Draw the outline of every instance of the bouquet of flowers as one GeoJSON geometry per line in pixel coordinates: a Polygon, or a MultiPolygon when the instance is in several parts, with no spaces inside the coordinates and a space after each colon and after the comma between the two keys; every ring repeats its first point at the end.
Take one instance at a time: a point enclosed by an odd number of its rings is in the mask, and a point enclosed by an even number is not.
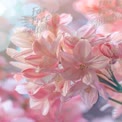
{"type": "MultiPolygon", "coordinates": [[[[90,19],[86,25],[85,25],[76,30],[71,26],[73,17],[69,14],[65,13],[60,14],[52,13],[47,10],[41,10],[31,21],[31,27],[16,28],[11,39],[12,43],[18,47],[17,49],[7,48],[7,54],[11,56],[17,62],[11,62],[11,64],[21,69],[21,73],[16,73],[14,77],[19,83],[15,90],[22,94],[28,94],[30,98],[30,107],[39,111],[43,118],[45,122],[82,122],[86,121],[81,115],[84,110],[84,105],[86,111],[92,108],[94,104],[98,101],[99,96],[106,100],[109,106],[114,106],[113,115],[115,117],[119,116],[122,112],[121,108],[122,102],[122,84],[121,86],[122,72],[121,68],[122,66],[122,36],[121,32],[111,30],[111,31],[105,33],[105,31],[100,29],[99,28],[98,24],[91,23],[90,19]],[[21,81],[25,78],[25,82],[21,81]]],[[[93,22],[97,23],[99,20],[105,28],[105,24],[112,22],[119,21],[120,17],[115,20],[114,16],[116,12],[121,12],[121,6],[116,5],[117,0],[115,0],[111,6],[104,0],[98,4],[96,4],[95,0],[81,0],[77,1],[82,3],[79,9],[79,4],[74,3],[74,5],[77,10],[85,13],[85,15],[92,15],[96,21],[93,22]],[[98,11],[102,11],[100,18],[98,15],[98,11]],[[107,20],[107,18],[111,17],[111,21],[107,20]],[[114,12],[113,8],[117,7],[114,12]],[[102,9],[105,7],[107,9],[102,9]]]]}

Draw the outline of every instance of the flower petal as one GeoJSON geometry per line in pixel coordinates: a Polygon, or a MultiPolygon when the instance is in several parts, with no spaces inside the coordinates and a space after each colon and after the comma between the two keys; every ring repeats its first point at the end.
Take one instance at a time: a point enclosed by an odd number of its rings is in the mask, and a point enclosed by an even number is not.
{"type": "Polygon", "coordinates": [[[86,105],[89,109],[97,102],[98,98],[98,93],[97,89],[93,88],[90,86],[88,86],[84,85],[83,87],[82,85],[82,89],[81,96],[82,100],[86,105]]]}
{"type": "Polygon", "coordinates": [[[97,56],[88,61],[89,64],[90,62],[89,68],[98,69],[104,68],[108,65],[109,61],[108,58],[107,58],[104,56],[100,56],[102,55],[98,56],[97,56]]]}
{"type": "Polygon", "coordinates": [[[64,68],[69,67],[75,66],[76,61],[74,57],[72,57],[74,56],[65,52],[61,52],[60,55],[62,59],[61,61],[64,68]]]}
{"type": "Polygon", "coordinates": [[[22,72],[25,77],[34,79],[39,78],[41,78],[47,75],[49,73],[41,72],[43,71],[36,72],[36,69],[27,69],[22,72]]]}
{"type": "Polygon", "coordinates": [[[97,81],[98,81],[97,77],[95,73],[96,72],[91,71],[87,71],[87,72],[83,78],[83,83],[87,84],[85,85],[90,85],[97,81]]]}
{"type": "Polygon", "coordinates": [[[82,62],[83,61],[87,60],[86,59],[89,55],[91,51],[91,47],[90,43],[86,40],[82,40],[78,42],[75,47],[73,51],[74,55],[75,58],[82,62]]]}
{"type": "Polygon", "coordinates": [[[72,16],[69,14],[61,14],[60,17],[60,24],[64,24],[65,25],[69,24],[72,20],[72,16]]]}
{"type": "Polygon", "coordinates": [[[39,66],[41,62],[40,63],[41,57],[42,56],[35,55],[31,55],[25,58],[25,62],[35,66],[39,66]]]}
{"type": "Polygon", "coordinates": [[[86,38],[87,39],[93,35],[95,34],[96,30],[94,26],[93,26],[86,25],[82,27],[78,30],[77,35],[78,37],[82,39],[82,38],[86,38]]]}
{"type": "Polygon", "coordinates": [[[67,94],[66,98],[70,98],[75,96],[81,93],[82,85],[83,84],[82,81],[79,81],[73,85],[69,90],[67,94]]]}
{"type": "Polygon", "coordinates": [[[81,79],[79,78],[83,77],[83,73],[82,72],[80,69],[70,68],[66,68],[68,69],[63,70],[61,73],[64,78],[64,79],[69,80],[74,80],[72,81],[76,80],[81,79]]]}

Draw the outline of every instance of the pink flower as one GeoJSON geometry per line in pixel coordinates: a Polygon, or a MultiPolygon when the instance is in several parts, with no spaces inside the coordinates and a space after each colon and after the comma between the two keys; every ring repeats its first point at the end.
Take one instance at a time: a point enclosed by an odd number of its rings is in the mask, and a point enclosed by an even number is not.
{"type": "Polygon", "coordinates": [[[101,44],[99,50],[100,48],[100,50],[103,54],[104,55],[109,58],[116,59],[121,58],[122,56],[121,52],[122,50],[122,43],[121,38],[122,40],[121,33],[117,32],[112,33],[109,37],[109,41],[107,42],[105,42],[101,44]]]}
{"type": "Polygon", "coordinates": [[[76,45],[73,50],[73,54],[69,54],[65,52],[63,52],[61,53],[62,59],[62,63],[64,70],[63,68],[62,75],[63,77],[68,80],[78,80],[83,78],[83,82],[87,84],[90,84],[98,80],[97,79],[97,78],[95,73],[97,69],[98,70],[104,68],[107,64],[108,63],[105,57],[101,55],[102,56],[96,56],[91,53],[92,52],[92,48],[90,44],[87,40],[82,40],[80,41],[76,44],[76,45]]]}
{"type": "MultiPolygon", "coordinates": [[[[53,110],[53,106],[54,108],[56,107],[56,112],[58,110],[58,107],[60,103],[60,96],[61,96],[60,92],[57,92],[56,89],[55,85],[51,83],[43,86],[37,85],[35,83],[35,85],[32,83],[27,83],[25,84],[17,87],[16,90],[21,93],[23,94],[23,88],[25,92],[25,94],[29,93],[28,94],[30,97],[30,106],[31,108],[39,110],[42,114],[42,115],[46,115],[50,112],[51,108],[53,110]]],[[[53,112],[52,110],[52,115],[53,113],[54,112],[55,112],[54,110],[53,112]]]]}
{"type": "Polygon", "coordinates": [[[80,12],[84,14],[91,20],[92,20],[91,22],[93,23],[94,21],[94,24],[101,24],[112,23],[116,21],[121,20],[122,12],[121,8],[121,4],[122,2],[119,0],[120,1],[116,0],[113,0],[112,3],[111,0],[97,0],[99,1],[93,0],[77,0],[74,4],[74,8],[79,12],[80,12]],[[110,1],[111,3],[110,5],[110,1]]]}
{"type": "Polygon", "coordinates": [[[92,86],[84,84],[84,83],[81,82],[83,81],[78,81],[77,83],[73,84],[71,88],[69,90],[67,94],[66,99],[68,99],[75,96],[80,95],[80,97],[82,101],[82,102],[88,111],[97,101],[98,99],[98,91],[95,87],[95,86],[92,85],[92,86]]]}

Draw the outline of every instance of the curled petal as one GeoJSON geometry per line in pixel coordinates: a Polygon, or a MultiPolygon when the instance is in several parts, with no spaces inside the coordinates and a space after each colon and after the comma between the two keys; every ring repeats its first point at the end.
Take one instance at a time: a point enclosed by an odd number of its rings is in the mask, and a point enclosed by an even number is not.
{"type": "Polygon", "coordinates": [[[100,50],[103,54],[104,55],[109,58],[119,58],[119,53],[117,49],[116,45],[112,45],[107,43],[106,44],[102,44],[100,47],[100,50]]]}
{"type": "Polygon", "coordinates": [[[41,71],[37,72],[36,69],[27,69],[22,72],[25,77],[34,79],[39,78],[41,78],[49,74],[41,71]]]}

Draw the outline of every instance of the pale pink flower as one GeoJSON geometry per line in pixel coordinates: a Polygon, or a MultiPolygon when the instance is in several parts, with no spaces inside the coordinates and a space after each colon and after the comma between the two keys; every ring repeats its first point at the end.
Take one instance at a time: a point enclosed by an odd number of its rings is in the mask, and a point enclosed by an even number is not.
{"type": "Polygon", "coordinates": [[[122,39],[121,33],[116,32],[112,33],[109,37],[109,41],[108,42],[104,42],[104,43],[100,45],[100,50],[103,54],[104,55],[108,57],[108,58],[117,59],[122,57],[121,50],[122,52],[122,43],[121,39],[122,39]]]}
{"type": "Polygon", "coordinates": [[[92,24],[94,20],[94,24],[108,23],[112,23],[118,20],[121,20],[122,14],[122,4],[121,0],[113,0],[112,3],[111,0],[97,0],[99,1],[93,0],[79,0],[74,3],[74,8],[78,11],[84,14],[91,20],[92,24]],[[110,1],[111,3],[110,5],[110,1]]]}
{"type": "Polygon", "coordinates": [[[11,39],[14,44],[20,48],[19,50],[21,51],[16,51],[15,49],[9,48],[7,50],[7,54],[19,62],[13,62],[12,63],[13,65],[21,69],[25,69],[29,67],[32,68],[32,66],[25,63],[25,59],[24,58],[32,53],[32,45],[35,40],[35,39],[34,35],[32,31],[27,29],[28,28],[19,28],[21,29],[16,29],[15,33],[14,34],[11,39]],[[21,62],[22,63],[18,63],[20,62],[21,62]]]}
{"type": "Polygon", "coordinates": [[[55,91],[56,89],[55,85],[53,84],[48,84],[44,86],[40,86],[33,83],[27,83],[23,86],[19,86],[20,88],[17,87],[16,90],[21,93],[23,94],[23,88],[25,92],[26,95],[28,93],[30,97],[30,106],[31,108],[39,110],[42,114],[43,115],[47,115],[52,108],[53,110],[53,107],[56,107],[57,108],[56,110],[57,112],[58,107],[60,103],[60,92],[55,91]]]}
{"type": "Polygon", "coordinates": [[[107,64],[108,63],[105,57],[101,55],[102,56],[96,56],[91,53],[92,52],[92,48],[90,44],[87,40],[82,40],[80,41],[76,44],[76,45],[73,50],[73,55],[69,54],[65,52],[63,52],[61,53],[62,57],[62,64],[64,69],[62,73],[63,77],[68,80],[78,80],[82,78],[83,78],[83,82],[87,84],[90,84],[97,81],[97,78],[95,73],[97,69],[98,70],[102,68],[106,68],[105,67],[107,64]]]}
{"type": "Polygon", "coordinates": [[[75,96],[80,95],[82,102],[88,111],[97,101],[98,99],[98,90],[93,86],[87,85],[83,83],[81,82],[83,81],[78,81],[77,83],[73,84],[71,88],[69,90],[67,94],[66,99],[68,98],[68,99],[75,96]]]}
{"type": "Polygon", "coordinates": [[[53,71],[57,66],[59,61],[58,56],[59,44],[60,38],[54,39],[56,40],[51,40],[51,38],[49,38],[50,40],[42,38],[41,39],[35,42],[34,41],[33,48],[35,54],[33,55],[27,56],[25,59],[25,61],[26,63],[31,65],[35,67],[33,68],[29,68],[23,71],[23,75],[29,78],[40,78],[49,74],[50,70],[53,71]]]}
{"type": "Polygon", "coordinates": [[[104,33],[105,34],[117,31],[122,31],[120,27],[121,23],[122,24],[121,20],[122,16],[122,1],[120,0],[112,0],[114,1],[108,0],[96,0],[98,1],[94,0],[78,0],[74,2],[74,6],[73,4],[75,10],[83,14],[88,18],[88,22],[89,22],[94,25],[96,25],[97,28],[100,33],[104,33]]]}

